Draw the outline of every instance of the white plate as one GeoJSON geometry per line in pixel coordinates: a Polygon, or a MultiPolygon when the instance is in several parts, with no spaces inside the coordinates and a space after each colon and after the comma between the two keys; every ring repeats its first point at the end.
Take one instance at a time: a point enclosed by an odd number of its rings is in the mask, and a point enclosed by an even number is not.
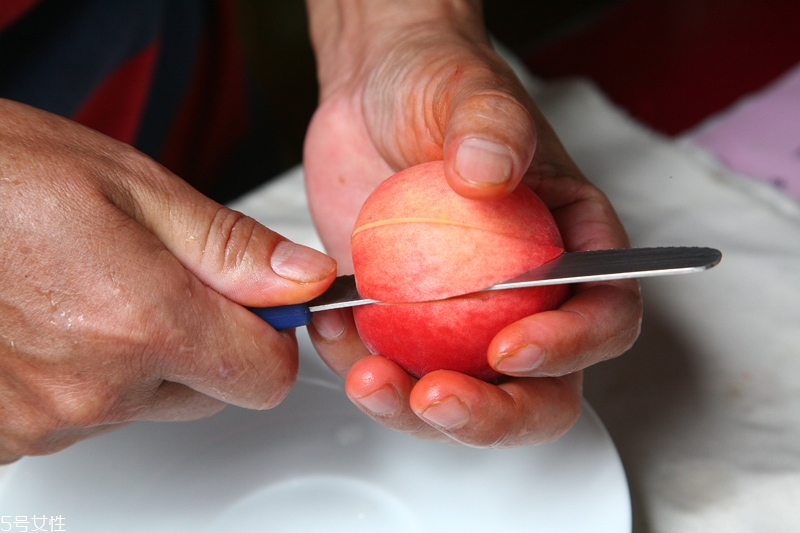
{"type": "Polygon", "coordinates": [[[230,408],[209,419],[186,423],[139,423],[80,443],[53,456],[25,458],[0,472],[0,514],[3,531],[24,531],[13,522],[18,517],[27,517],[31,531],[34,517],[63,517],[63,530],[76,533],[243,531],[254,532],[346,531],[417,532],[467,531],[630,532],[631,512],[627,483],[617,452],[599,419],[587,405],[574,429],[554,444],[509,450],[482,450],[422,441],[384,428],[363,415],[345,398],[340,382],[310,356],[312,351],[303,331],[297,331],[301,342],[301,378],[284,403],[267,413],[230,408]]]}

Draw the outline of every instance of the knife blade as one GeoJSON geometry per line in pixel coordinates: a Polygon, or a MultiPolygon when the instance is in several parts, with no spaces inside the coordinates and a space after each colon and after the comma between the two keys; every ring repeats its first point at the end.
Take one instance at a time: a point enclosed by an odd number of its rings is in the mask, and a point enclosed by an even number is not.
{"type": "MultiPolygon", "coordinates": [[[[701,247],[652,247],[572,252],[566,252],[554,259],[517,277],[484,289],[488,291],[548,285],[684,274],[703,271],[713,267],[721,261],[722,253],[717,249],[701,247]]],[[[354,275],[338,276],[329,288],[320,296],[306,303],[262,308],[250,309],[276,329],[287,329],[308,325],[313,312],[339,308],[379,303],[358,294],[354,275]]]]}

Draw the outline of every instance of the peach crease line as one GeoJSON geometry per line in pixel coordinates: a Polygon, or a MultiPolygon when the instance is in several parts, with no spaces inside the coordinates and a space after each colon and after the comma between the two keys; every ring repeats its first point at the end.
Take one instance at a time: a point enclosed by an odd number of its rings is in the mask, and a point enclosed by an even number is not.
{"type": "Polygon", "coordinates": [[[487,231],[484,229],[470,224],[435,218],[421,218],[394,218],[365,224],[353,230],[351,237],[354,236],[360,232],[377,227],[389,225],[393,225],[417,223],[432,223],[463,227],[483,231],[487,231]]]}

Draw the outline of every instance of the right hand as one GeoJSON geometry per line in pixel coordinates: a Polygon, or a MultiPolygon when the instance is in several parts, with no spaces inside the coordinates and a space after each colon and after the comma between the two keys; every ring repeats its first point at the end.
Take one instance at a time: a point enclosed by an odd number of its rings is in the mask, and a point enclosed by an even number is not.
{"type": "Polygon", "coordinates": [[[60,117],[12,101],[0,100],[0,355],[0,464],[23,456],[53,453],[79,440],[133,420],[189,420],[211,415],[229,403],[256,409],[270,408],[282,400],[293,383],[297,372],[297,347],[293,331],[277,332],[242,306],[267,306],[305,302],[323,292],[336,276],[336,262],[319,252],[292,243],[249,218],[213,202],[162,167],[130,147],[60,117]]]}

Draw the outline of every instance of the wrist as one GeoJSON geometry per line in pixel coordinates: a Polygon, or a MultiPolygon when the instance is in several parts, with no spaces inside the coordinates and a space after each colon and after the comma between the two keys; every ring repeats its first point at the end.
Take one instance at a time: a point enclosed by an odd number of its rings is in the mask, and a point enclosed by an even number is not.
{"type": "Polygon", "coordinates": [[[371,59],[392,48],[398,40],[428,33],[432,35],[441,34],[449,30],[471,40],[487,41],[480,0],[306,0],[308,10],[311,41],[316,56],[318,77],[322,96],[332,87],[357,76],[362,67],[373,64],[371,59]]]}

